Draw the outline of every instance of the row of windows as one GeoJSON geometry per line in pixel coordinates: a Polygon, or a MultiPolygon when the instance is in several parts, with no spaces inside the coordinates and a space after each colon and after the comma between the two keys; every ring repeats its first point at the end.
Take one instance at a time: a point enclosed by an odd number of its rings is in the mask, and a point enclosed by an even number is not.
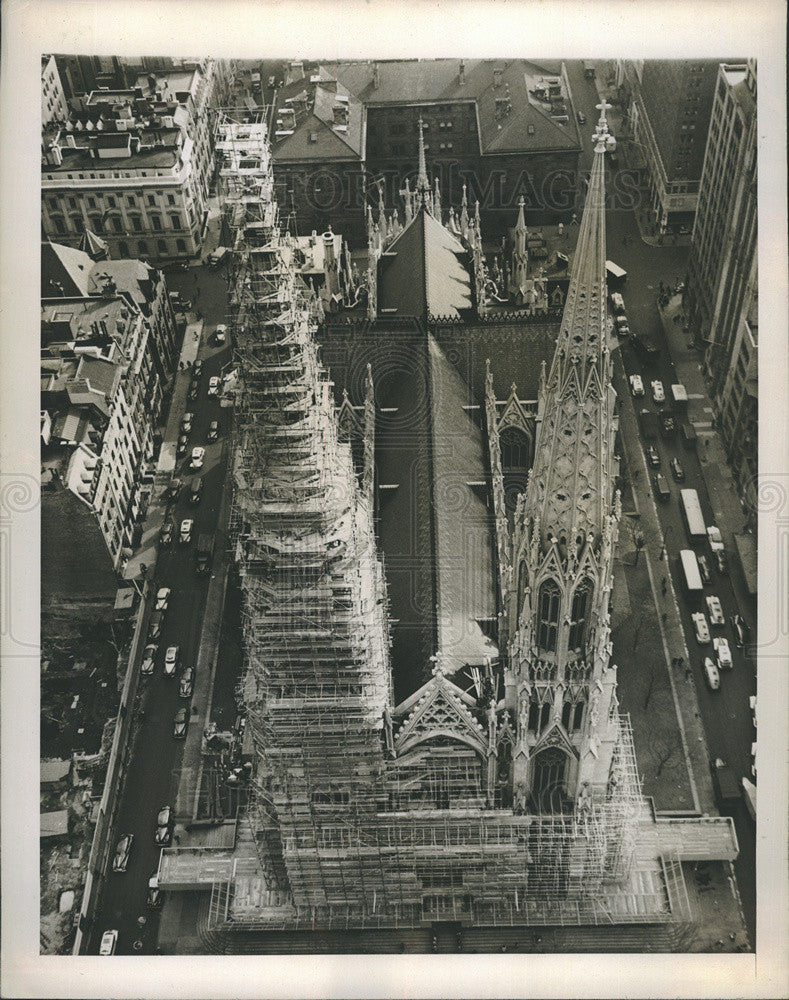
{"type": "MultiPolygon", "coordinates": [[[[546,652],[556,652],[557,644],[561,597],[561,590],[554,580],[546,580],[540,588],[538,603],[537,641],[538,648],[546,652]]],[[[572,601],[568,646],[569,650],[581,650],[584,644],[587,618],[589,613],[593,587],[591,581],[585,579],[576,587],[572,601]]]]}
{"type": "MultiPolygon", "coordinates": [[[[542,702],[533,694],[530,699],[527,727],[529,732],[539,735],[549,725],[553,709],[553,705],[550,699],[542,702]]],[[[585,705],[585,700],[582,698],[576,701],[566,700],[562,706],[562,724],[567,732],[577,732],[581,727],[585,705]]]]}

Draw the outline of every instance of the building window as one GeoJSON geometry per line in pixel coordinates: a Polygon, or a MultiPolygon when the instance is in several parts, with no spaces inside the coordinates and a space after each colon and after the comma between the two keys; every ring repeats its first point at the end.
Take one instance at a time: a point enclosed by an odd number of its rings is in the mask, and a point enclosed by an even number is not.
{"type": "Polygon", "coordinates": [[[133,230],[137,232],[142,232],[142,221],[140,215],[131,215],[130,218],[132,225],[133,230]]]}
{"type": "Polygon", "coordinates": [[[115,233],[121,233],[123,230],[121,222],[121,219],[117,217],[112,217],[111,222],[112,226],[115,233]]]}
{"type": "Polygon", "coordinates": [[[130,252],[128,244],[125,241],[121,240],[118,245],[120,255],[124,258],[128,258],[130,256],[130,252]]]}
{"type": "Polygon", "coordinates": [[[167,243],[163,240],[158,240],[157,243],[158,248],[158,252],[162,254],[167,254],[167,243]]]}
{"type": "Polygon", "coordinates": [[[70,209],[73,210],[77,210],[77,203],[75,198],[68,198],[68,204],[70,209]]]}
{"type": "Polygon", "coordinates": [[[586,577],[576,588],[573,595],[569,639],[568,645],[570,650],[579,650],[583,648],[585,638],[586,624],[590,608],[591,598],[593,588],[590,580],[586,577]]]}
{"type": "Polygon", "coordinates": [[[75,232],[80,233],[84,232],[84,224],[81,216],[72,216],[70,220],[73,228],[75,232]]]}
{"type": "Polygon", "coordinates": [[[154,195],[150,194],[147,197],[147,203],[149,206],[153,206],[157,203],[156,202],[154,195]]]}
{"type": "Polygon", "coordinates": [[[116,206],[116,202],[114,197],[112,196],[107,196],[107,204],[109,208],[115,208],[116,206]]]}
{"type": "Polygon", "coordinates": [[[538,611],[539,618],[538,623],[537,640],[539,648],[548,652],[555,652],[557,647],[557,638],[561,592],[557,582],[548,579],[540,588],[539,594],[538,611]]]}
{"type": "Polygon", "coordinates": [[[169,216],[171,223],[172,229],[179,230],[183,228],[183,224],[182,220],[180,216],[176,214],[173,214],[169,216]]]}
{"type": "Polygon", "coordinates": [[[138,247],[139,253],[147,255],[149,252],[147,241],[143,240],[139,240],[138,247]]]}
{"type": "Polygon", "coordinates": [[[53,223],[58,234],[65,234],[67,230],[66,229],[65,221],[62,217],[58,216],[54,216],[52,219],[53,223]]]}
{"type": "Polygon", "coordinates": [[[186,245],[184,239],[177,239],[176,242],[177,251],[180,253],[186,253],[186,245]]]}
{"type": "Polygon", "coordinates": [[[536,694],[531,695],[529,704],[528,731],[539,735],[549,724],[552,705],[547,692],[546,691],[547,700],[542,703],[536,694]]]}
{"type": "Polygon", "coordinates": [[[87,199],[87,203],[89,208],[95,209],[96,205],[96,201],[94,197],[88,197],[87,199]]]}
{"type": "Polygon", "coordinates": [[[129,207],[134,207],[136,204],[136,200],[135,196],[131,195],[127,195],[127,203],[129,207]]]}
{"type": "Polygon", "coordinates": [[[93,232],[97,234],[102,234],[104,230],[102,217],[95,215],[89,217],[90,226],[93,232]]]}
{"type": "Polygon", "coordinates": [[[160,217],[152,214],[151,219],[151,224],[154,231],[162,231],[162,221],[160,217]]]}
{"type": "Polygon", "coordinates": [[[175,203],[175,199],[174,195],[170,194],[168,194],[167,198],[169,206],[170,205],[174,205],[175,203]]]}

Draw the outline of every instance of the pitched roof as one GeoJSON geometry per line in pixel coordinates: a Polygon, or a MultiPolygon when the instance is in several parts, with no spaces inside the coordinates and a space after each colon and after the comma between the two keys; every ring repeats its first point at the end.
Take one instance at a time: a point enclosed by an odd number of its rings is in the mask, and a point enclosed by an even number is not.
{"type": "Polygon", "coordinates": [[[333,80],[327,72],[323,71],[318,73],[322,81],[306,87],[303,78],[286,87],[278,93],[278,109],[294,107],[302,109],[296,112],[296,127],[292,133],[277,140],[275,132],[272,154],[275,161],[314,160],[355,160],[364,158],[364,107],[347,89],[333,80]],[[334,126],[334,108],[339,102],[348,108],[347,124],[342,129],[334,126]],[[305,104],[289,100],[303,95],[305,104]]]}
{"type": "Polygon", "coordinates": [[[416,316],[426,319],[428,315],[457,318],[472,307],[472,285],[471,276],[464,262],[467,252],[461,243],[422,206],[411,221],[389,247],[381,258],[378,291],[379,311],[395,310],[397,314],[416,316]]]}
{"type": "Polygon", "coordinates": [[[61,294],[67,296],[88,294],[90,272],[94,266],[94,262],[88,254],[81,250],[51,242],[43,242],[41,254],[41,293],[44,298],[61,294]]]}
{"type": "Polygon", "coordinates": [[[44,838],[56,836],[63,836],[68,834],[68,810],[58,810],[40,814],[40,837],[44,838]]]}
{"type": "Polygon", "coordinates": [[[488,153],[549,149],[580,149],[580,139],[570,106],[567,123],[555,120],[541,108],[528,92],[540,77],[561,75],[561,63],[546,62],[539,65],[525,60],[464,60],[464,82],[460,83],[460,59],[382,61],[377,63],[378,85],[374,85],[375,65],[364,61],[323,63],[320,70],[330,72],[352,93],[368,106],[473,101],[477,105],[482,151],[488,153]],[[497,116],[496,99],[505,96],[508,87],[513,111],[505,116],[497,116]],[[497,68],[502,71],[500,85],[495,86],[494,72],[497,68]]]}

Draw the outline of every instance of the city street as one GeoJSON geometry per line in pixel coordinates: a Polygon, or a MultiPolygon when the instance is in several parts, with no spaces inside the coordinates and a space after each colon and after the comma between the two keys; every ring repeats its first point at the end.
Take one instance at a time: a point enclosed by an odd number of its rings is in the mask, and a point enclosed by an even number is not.
{"type": "MultiPolygon", "coordinates": [[[[94,926],[90,951],[95,954],[102,932],[110,927],[119,929],[118,954],[134,954],[134,941],[143,940],[142,953],[151,953],[155,947],[158,913],[146,906],[148,878],[157,871],[160,848],[153,843],[157,813],[163,805],[175,806],[185,743],[173,738],[173,720],[178,709],[191,703],[179,697],[179,676],[187,666],[196,667],[209,577],[195,573],[195,545],[200,532],[215,532],[227,461],[225,441],[232,411],[220,407],[217,399],[206,396],[210,377],[219,374],[230,358],[229,344],[217,349],[209,340],[217,324],[225,320],[226,286],[220,274],[196,267],[168,275],[168,287],[192,299],[192,307],[204,313],[204,338],[198,356],[204,363],[198,399],[185,404],[194,415],[187,454],[178,461],[174,475],[183,481],[182,493],[170,512],[176,534],[171,547],[159,549],[155,587],[168,586],[172,591],[158,649],[154,676],[143,680],[141,702],[145,716],[140,719],[116,821],[108,874],[94,926]],[[203,496],[198,506],[190,503],[187,486],[195,473],[188,469],[192,446],[206,446],[205,466],[198,472],[203,478],[203,496]],[[117,839],[130,832],[135,837],[127,872],[115,874],[111,869],[111,859],[117,839]],[[163,663],[166,647],[179,645],[181,668],[176,678],[164,678],[163,663]],[[182,547],[176,538],[182,518],[194,518],[191,544],[182,547]],[[208,426],[214,418],[221,423],[218,442],[206,444],[208,426]],[[141,930],[137,922],[142,914],[147,921],[141,930]]],[[[176,824],[190,820],[191,816],[175,815],[176,824]]]]}

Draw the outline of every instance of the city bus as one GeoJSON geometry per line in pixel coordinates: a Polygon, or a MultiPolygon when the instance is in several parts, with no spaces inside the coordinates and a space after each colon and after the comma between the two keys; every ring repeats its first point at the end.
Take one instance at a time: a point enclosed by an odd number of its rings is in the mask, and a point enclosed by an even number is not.
{"type": "Polygon", "coordinates": [[[688,596],[697,596],[701,594],[703,590],[703,585],[700,574],[697,559],[695,554],[692,550],[684,549],[679,554],[682,571],[685,590],[688,596]]]}
{"type": "Polygon", "coordinates": [[[681,489],[680,496],[682,515],[689,540],[693,543],[704,541],[707,536],[705,522],[702,513],[697,491],[692,489],[681,489]]]}

